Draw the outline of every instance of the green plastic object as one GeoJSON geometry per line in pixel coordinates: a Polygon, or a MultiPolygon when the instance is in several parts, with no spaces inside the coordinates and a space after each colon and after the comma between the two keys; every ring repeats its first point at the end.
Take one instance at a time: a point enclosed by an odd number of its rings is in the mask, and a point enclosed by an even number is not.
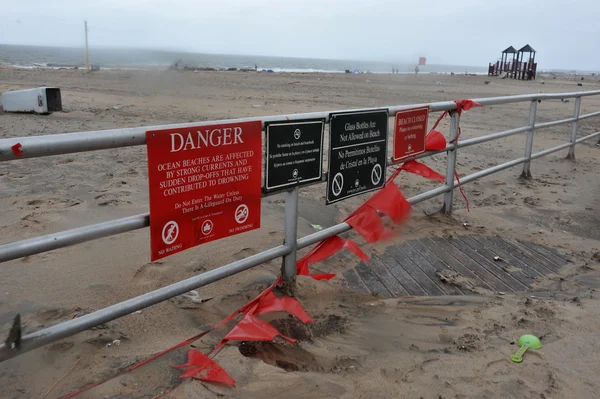
{"type": "Polygon", "coordinates": [[[527,334],[520,337],[517,343],[520,347],[518,351],[510,357],[511,361],[517,363],[521,363],[523,360],[523,356],[525,352],[529,349],[541,349],[542,345],[538,337],[530,334],[527,334]]]}

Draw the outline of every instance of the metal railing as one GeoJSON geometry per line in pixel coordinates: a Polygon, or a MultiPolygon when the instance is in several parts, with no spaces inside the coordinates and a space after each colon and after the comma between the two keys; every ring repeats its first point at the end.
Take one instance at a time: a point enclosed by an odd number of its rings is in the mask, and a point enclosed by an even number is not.
{"type": "MultiPolygon", "coordinates": [[[[538,94],[472,99],[484,106],[524,102],[530,102],[529,120],[527,125],[479,137],[462,140],[447,145],[444,150],[427,152],[399,162],[426,157],[444,152],[448,152],[445,184],[407,199],[413,205],[443,194],[444,198],[443,212],[451,213],[454,189],[459,186],[454,177],[458,149],[527,132],[527,140],[523,157],[494,166],[463,177],[460,182],[464,184],[523,163],[522,177],[530,177],[530,162],[535,159],[568,148],[568,159],[575,159],[575,145],[600,135],[599,131],[577,139],[578,121],[600,115],[600,111],[580,116],[582,97],[600,95],[600,91],[538,94]],[[573,123],[569,142],[532,154],[534,133],[537,129],[573,123]],[[573,117],[545,123],[536,123],[537,103],[544,100],[557,100],[575,97],[573,117]]],[[[297,239],[298,199],[298,186],[287,191],[285,209],[284,244],[246,258],[79,317],[23,336],[19,349],[9,348],[4,344],[0,344],[0,362],[5,360],[153,305],[278,258],[283,257],[282,275],[289,280],[296,272],[296,251],[352,229],[350,225],[344,222],[297,239]]],[[[298,114],[168,125],[107,130],[4,139],[0,139],[0,162],[22,159],[133,146],[146,145],[146,130],[165,129],[247,121],[262,120],[263,126],[266,122],[323,118],[328,123],[330,111],[298,114]],[[24,152],[19,156],[13,153],[11,146],[21,143],[24,152]]],[[[100,238],[148,227],[150,222],[149,214],[145,213],[11,243],[0,245],[0,263],[100,238]]],[[[385,107],[392,117],[398,111],[418,107],[429,106],[431,112],[451,111],[449,142],[458,136],[460,120],[459,114],[453,111],[458,106],[453,101],[385,107]]],[[[395,164],[388,161],[388,166],[395,164]]]]}

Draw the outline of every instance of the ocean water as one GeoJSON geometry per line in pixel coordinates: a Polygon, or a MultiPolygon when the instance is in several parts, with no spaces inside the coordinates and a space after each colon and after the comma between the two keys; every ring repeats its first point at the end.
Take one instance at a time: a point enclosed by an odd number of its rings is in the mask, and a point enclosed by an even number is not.
{"type": "MultiPolygon", "coordinates": [[[[373,61],[364,61],[300,58],[235,55],[209,54],[141,49],[89,48],[90,64],[106,68],[138,69],[143,68],[165,68],[180,60],[179,65],[185,65],[196,68],[253,68],[256,64],[259,69],[271,69],[276,72],[343,72],[347,70],[377,73],[391,73],[393,67],[398,68],[400,73],[414,73],[414,64],[373,61]]],[[[49,68],[85,66],[85,52],[83,48],[48,47],[34,46],[6,45],[0,44],[0,64],[24,67],[45,67],[49,68]]],[[[427,73],[487,73],[487,66],[478,67],[453,65],[432,65],[419,66],[420,72],[427,73]]]]}

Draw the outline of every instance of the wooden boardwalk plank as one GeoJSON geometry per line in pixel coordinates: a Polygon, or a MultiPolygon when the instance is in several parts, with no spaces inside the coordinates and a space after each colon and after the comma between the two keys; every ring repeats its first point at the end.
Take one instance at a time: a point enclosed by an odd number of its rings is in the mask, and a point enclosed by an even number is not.
{"type": "Polygon", "coordinates": [[[535,243],[518,240],[516,240],[520,245],[530,250],[535,256],[536,254],[550,262],[554,263],[559,268],[565,265],[566,263],[562,258],[558,256],[546,249],[540,245],[535,243]]]}
{"type": "Polygon", "coordinates": [[[495,274],[499,274],[503,273],[504,275],[512,277],[522,284],[525,288],[529,288],[534,282],[533,278],[524,273],[517,265],[511,265],[507,260],[495,261],[494,258],[497,254],[479,243],[469,236],[462,236],[457,239],[462,242],[476,252],[487,262],[485,266],[495,274]],[[510,266],[512,266],[519,270],[510,271],[504,270],[510,266]]]}
{"type": "Polygon", "coordinates": [[[554,273],[569,260],[552,248],[526,241],[508,239],[497,236],[461,236],[449,239],[434,237],[408,241],[388,247],[382,256],[373,257],[369,264],[361,262],[353,269],[343,271],[343,285],[358,292],[377,295],[386,298],[412,295],[416,296],[431,295],[476,295],[478,291],[471,291],[465,288],[442,282],[437,273],[441,271],[453,270],[471,281],[474,286],[495,291],[527,291],[538,277],[554,273]],[[494,256],[499,256],[503,261],[494,261],[494,256]]]}
{"type": "Polygon", "coordinates": [[[513,276],[509,275],[498,266],[491,262],[475,250],[474,250],[457,238],[453,238],[448,240],[449,243],[454,246],[475,262],[478,265],[496,277],[516,292],[526,290],[529,286],[520,282],[513,276]]]}
{"type": "Polygon", "coordinates": [[[554,268],[553,270],[554,265],[550,266],[545,262],[531,257],[529,253],[511,243],[511,242],[506,241],[499,237],[493,236],[495,237],[488,237],[488,241],[489,240],[498,246],[505,249],[511,253],[515,257],[521,260],[537,270],[542,274],[545,275],[555,272],[554,268]]]}
{"type": "Polygon", "coordinates": [[[432,265],[417,251],[406,242],[397,248],[405,254],[433,283],[439,289],[439,293],[430,292],[430,295],[443,295],[447,294],[452,295],[463,295],[456,287],[442,283],[436,273],[438,270],[432,265]]]}
{"type": "Polygon", "coordinates": [[[418,242],[433,253],[439,258],[451,269],[465,277],[473,281],[473,284],[493,291],[495,289],[483,279],[477,275],[471,270],[460,262],[449,253],[430,239],[428,238],[418,240],[418,242]]]}
{"type": "Polygon", "coordinates": [[[476,241],[480,244],[492,251],[498,256],[507,261],[514,266],[519,268],[523,270],[529,277],[534,278],[545,275],[518,258],[513,256],[510,252],[496,245],[490,241],[487,237],[477,236],[471,236],[472,239],[476,241]]]}
{"type": "Polygon", "coordinates": [[[379,259],[373,256],[369,265],[372,271],[377,275],[379,279],[386,287],[390,291],[394,297],[405,296],[409,295],[408,291],[404,288],[398,280],[391,274],[386,265],[379,259]]]}
{"type": "Polygon", "coordinates": [[[545,249],[556,256],[562,260],[563,260],[564,264],[568,263],[571,261],[569,256],[567,254],[561,253],[558,249],[550,247],[546,246],[548,245],[537,243],[533,243],[537,246],[545,249]]]}
{"type": "Polygon", "coordinates": [[[369,267],[363,262],[360,262],[355,268],[356,272],[361,278],[364,282],[367,287],[374,294],[379,295],[385,298],[390,298],[391,294],[369,267]]]}
{"type": "Polygon", "coordinates": [[[410,295],[419,296],[423,296],[428,295],[427,291],[417,283],[405,269],[387,252],[382,256],[381,260],[386,266],[390,272],[406,290],[410,295]]]}
{"type": "Polygon", "coordinates": [[[423,266],[421,260],[417,264],[429,278],[435,278],[434,282],[450,295],[473,295],[473,292],[467,289],[462,290],[453,285],[442,282],[437,276],[437,272],[445,270],[453,270],[443,262],[428,248],[417,240],[406,241],[402,247],[404,253],[413,259],[417,259],[421,258],[429,264],[433,269],[433,276],[424,270],[427,266],[423,266]]]}
{"type": "Polygon", "coordinates": [[[349,269],[342,274],[346,281],[349,288],[356,291],[366,294],[369,294],[370,292],[361,279],[356,273],[354,269],[349,269]]]}
{"type": "Polygon", "coordinates": [[[391,247],[386,250],[386,254],[390,255],[395,261],[401,267],[407,272],[428,295],[442,295],[445,293],[418,267],[401,249],[401,247],[391,247]]]}
{"type": "Polygon", "coordinates": [[[468,256],[455,246],[453,245],[447,240],[435,237],[431,240],[437,244],[471,270],[491,285],[495,291],[514,291],[514,289],[512,288],[497,277],[468,256]]]}

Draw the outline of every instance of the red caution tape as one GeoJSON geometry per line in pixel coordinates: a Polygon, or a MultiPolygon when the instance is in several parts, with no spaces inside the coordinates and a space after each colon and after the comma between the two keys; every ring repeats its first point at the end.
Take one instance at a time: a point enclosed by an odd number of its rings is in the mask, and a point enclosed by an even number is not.
{"type": "Polygon", "coordinates": [[[287,337],[283,335],[268,323],[259,319],[250,313],[247,313],[244,317],[224,338],[223,341],[272,341],[276,336],[280,336],[291,343],[295,343],[294,339],[287,337]]]}
{"type": "Polygon", "coordinates": [[[120,372],[115,375],[95,383],[89,385],[77,391],[64,396],[60,399],[70,399],[75,397],[82,393],[101,385],[107,382],[117,378],[134,370],[174,350],[189,344],[201,338],[215,328],[213,327],[182,342],[174,346],[162,351],[120,372]]]}
{"type": "Polygon", "coordinates": [[[386,185],[383,189],[375,193],[365,204],[387,215],[394,223],[399,224],[405,220],[410,215],[410,204],[395,184],[391,183],[386,185]]]}
{"type": "Polygon", "coordinates": [[[219,365],[214,361],[196,349],[188,350],[188,361],[186,364],[178,366],[173,366],[171,367],[181,369],[188,368],[179,378],[192,378],[207,382],[212,382],[221,383],[230,386],[234,386],[235,382],[227,372],[219,365]]]}
{"type": "Polygon", "coordinates": [[[23,149],[21,144],[19,142],[11,147],[12,150],[14,155],[18,157],[21,157],[23,154],[23,149]]]}
{"type": "Polygon", "coordinates": [[[270,292],[262,298],[255,309],[253,313],[257,315],[273,312],[281,311],[285,311],[294,316],[305,323],[311,323],[313,320],[304,310],[298,301],[290,297],[278,297],[272,292],[270,292]]]}
{"type": "MultiPolygon", "coordinates": [[[[297,275],[311,276],[309,269],[309,264],[320,262],[330,257],[341,250],[343,248],[345,248],[356,254],[359,258],[367,262],[370,260],[367,256],[354,241],[335,236],[327,239],[321,242],[316,246],[307,254],[297,262],[297,275]]],[[[326,279],[321,275],[319,279],[326,279]]]]}
{"type": "Polygon", "coordinates": [[[466,99],[462,99],[464,100],[454,100],[454,101],[457,105],[457,107],[456,112],[460,115],[461,115],[463,110],[468,111],[469,110],[475,106],[477,106],[481,107],[482,105],[472,100],[466,99]]]}
{"type": "Polygon", "coordinates": [[[344,245],[343,247],[354,253],[358,257],[362,260],[366,262],[370,262],[369,258],[360,248],[354,241],[345,239],[344,241],[344,245]]]}
{"type": "MultiPolygon", "coordinates": [[[[461,115],[463,110],[467,111],[471,109],[472,107],[477,106],[482,106],[482,105],[471,100],[457,100],[453,101],[457,104],[457,107],[456,112],[460,115],[461,115]]],[[[461,129],[459,126],[458,131],[456,137],[455,137],[449,142],[452,143],[457,142],[461,134],[461,129]]]]}
{"type": "Polygon", "coordinates": [[[425,146],[427,151],[437,151],[444,150],[447,145],[446,140],[442,133],[435,130],[431,130],[426,137],[426,141],[425,146]]]}
{"type": "Polygon", "coordinates": [[[368,242],[376,242],[381,240],[390,238],[394,233],[385,228],[381,219],[377,211],[369,206],[362,206],[360,209],[345,221],[350,225],[368,242]]]}
{"type": "Polygon", "coordinates": [[[466,203],[467,211],[470,212],[470,205],[462,186],[462,185],[459,178],[458,172],[455,170],[455,176],[457,180],[459,189],[466,203]]]}
{"type": "Polygon", "coordinates": [[[314,279],[319,281],[322,280],[330,280],[336,276],[336,274],[333,274],[324,273],[320,274],[310,274],[310,277],[314,279]]]}
{"type": "Polygon", "coordinates": [[[422,163],[413,160],[403,163],[401,166],[402,169],[410,173],[416,174],[431,180],[435,180],[441,182],[445,182],[445,178],[441,175],[422,163]]]}
{"type": "Polygon", "coordinates": [[[266,296],[272,293],[273,288],[280,283],[281,275],[277,281],[267,288],[262,292],[255,298],[243,306],[233,313],[228,318],[229,320],[219,323],[219,325],[223,324],[230,320],[238,314],[242,313],[244,314],[253,312],[255,308],[262,299],[266,296]]]}

